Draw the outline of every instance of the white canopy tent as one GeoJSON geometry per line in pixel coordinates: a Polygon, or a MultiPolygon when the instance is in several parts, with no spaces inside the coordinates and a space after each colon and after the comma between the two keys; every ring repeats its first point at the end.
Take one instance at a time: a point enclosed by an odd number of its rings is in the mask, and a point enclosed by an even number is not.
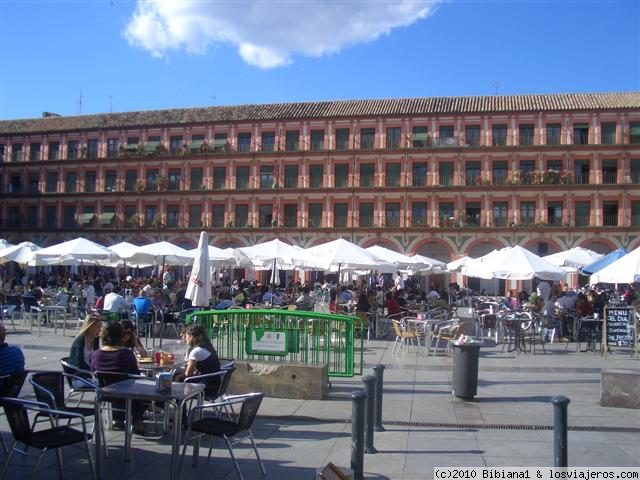
{"type": "Polygon", "coordinates": [[[515,246],[496,250],[467,264],[465,274],[468,276],[487,279],[528,280],[535,278],[554,281],[560,281],[566,279],[566,272],[526,249],[519,246],[515,246]]]}
{"type": "Polygon", "coordinates": [[[446,264],[447,271],[452,272],[457,272],[464,273],[467,265],[471,262],[476,260],[466,255],[446,264]]]}
{"type": "Polygon", "coordinates": [[[616,284],[640,282],[640,246],[634,250],[590,276],[590,284],[601,283],[609,283],[616,284]]]}

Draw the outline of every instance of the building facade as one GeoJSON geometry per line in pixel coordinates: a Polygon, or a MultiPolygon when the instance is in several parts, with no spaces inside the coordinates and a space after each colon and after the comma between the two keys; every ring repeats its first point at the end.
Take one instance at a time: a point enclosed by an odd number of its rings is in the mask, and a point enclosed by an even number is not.
{"type": "Polygon", "coordinates": [[[500,247],[518,244],[542,255],[580,245],[604,253],[622,246],[632,249],[640,244],[640,92],[601,94],[565,94],[340,101],[166,110],[33,119],[0,121],[0,236],[14,242],[29,240],[44,246],[81,235],[107,245],[125,240],[140,244],[164,239],[193,249],[201,229],[207,229],[216,247],[246,246],[277,237],[305,248],[340,236],[366,247],[376,243],[401,252],[419,253],[448,262],[464,254],[478,256],[500,247]]]}

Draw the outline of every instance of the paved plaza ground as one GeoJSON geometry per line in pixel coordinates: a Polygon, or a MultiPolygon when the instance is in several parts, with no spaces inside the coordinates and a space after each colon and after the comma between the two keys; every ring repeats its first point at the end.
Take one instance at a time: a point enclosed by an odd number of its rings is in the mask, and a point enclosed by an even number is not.
{"type": "MultiPolygon", "coordinates": [[[[569,465],[579,467],[640,466],[640,411],[599,406],[600,374],[603,369],[640,369],[640,361],[620,352],[603,359],[599,354],[576,352],[574,343],[566,351],[564,344],[548,345],[546,354],[503,353],[501,346],[483,347],[480,362],[478,394],[475,401],[467,402],[451,396],[452,357],[443,355],[425,357],[424,352],[404,351],[397,358],[391,353],[393,341],[376,340],[366,343],[366,374],[377,362],[385,365],[383,422],[386,431],[375,434],[377,454],[365,455],[364,463],[365,479],[432,479],[434,466],[553,466],[553,408],[550,400],[555,394],[570,397],[568,446],[569,465]]],[[[235,450],[246,479],[313,479],[318,468],[330,462],[343,466],[349,466],[351,450],[351,392],[362,387],[361,377],[333,379],[329,396],[323,401],[265,398],[254,431],[268,476],[262,477],[250,447],[238,446],[235,450]]],[[[160,480],[169,478],[170,438],[152,435],[153,426],[149,424],[147,437],[134,436],[132,462],[122,462],[123,436],[121,432],[108,431],[109,456],[103,463],[102,479],[160,480]]],[[[23,347],[29,369],[59,370],[59,359],[68,354],[73,332],[55,334],[49,329],[43,329],[41,337],[19,329],[8,333],[7,342],[23,347]]],[[[217,441],[210,463],[202,451],[199,466],[193,469],[190,459],[184,459],[180,479],[237,479],[234,468],[222,441],[217,441]]],[[[38,472],[32,472],[33,459],[14,458],[6,479],[50,479],[56,476],[55,453],[46,454],[38,472]]],[[[65,448],[65,480],[90,479],[82,449],[65,448]]],[[[4,415],[1,420],[2,433],[6,441],[11,440],[4,415]]],[[[26,383],[21,396],[33,396],[32,387],[26,383]]]]}

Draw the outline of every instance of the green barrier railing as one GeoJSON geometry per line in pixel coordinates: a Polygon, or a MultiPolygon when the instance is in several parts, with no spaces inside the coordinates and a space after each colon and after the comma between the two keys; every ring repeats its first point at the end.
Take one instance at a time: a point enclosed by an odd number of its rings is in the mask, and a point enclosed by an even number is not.
{"type": "Polygon", "coordinates": [[[220,357],[290,363],[315,364],[327,364],[330,377],[349,377],[362,374],[364,364],[363,347],[363,334],[355,345],[355,331],[357,318],[351,316],[287,310],[232,309],[217,311],[197,311],[187,316],[187,323],[196,323],[205,327],[220,357]],[[356,354],[359,358],[356,365],[356,354]]]}

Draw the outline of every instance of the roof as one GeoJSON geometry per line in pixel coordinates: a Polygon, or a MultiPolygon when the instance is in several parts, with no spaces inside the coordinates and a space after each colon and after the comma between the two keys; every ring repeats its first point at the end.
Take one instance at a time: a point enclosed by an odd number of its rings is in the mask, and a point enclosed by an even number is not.
{"type": "Polygon", "coordinates": [[[527,95],[448,97],[362,100],[347,100],[204,107],[87,115],[77,116],[9,120],[0,122],[0,135],[126,128],[211,123],[230,123],[234,122],[340,118],[424,115],[559,111],[579,111],[640,109],[640,92],[620,92],[614,93],[539,94],[527,95]]]}

